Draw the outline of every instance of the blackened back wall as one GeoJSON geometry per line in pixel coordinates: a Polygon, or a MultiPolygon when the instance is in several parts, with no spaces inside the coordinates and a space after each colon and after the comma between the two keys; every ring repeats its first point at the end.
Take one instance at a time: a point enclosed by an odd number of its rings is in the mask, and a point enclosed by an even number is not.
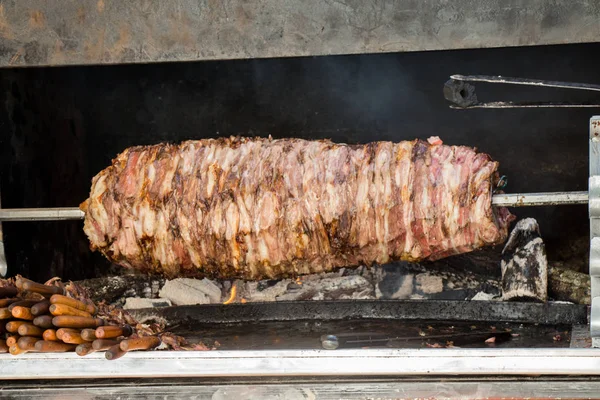
{"type": "MultiPolygon", "coordinates": [[[[280,137],[327,138],[340,142],[361,143],[377,140],[404,140],[439,135],[445,143],[475,146],[501,162],[501,172],[508,176],[508,192],[586,190],[588,173],[588,120],[598,109],[451,110],[442,95],[442,86],[451,74],[483,74],[595,83],[600,83],[600,74],[594,61],[600,49],[598,44],[437,52],[137,65],[0,70],[2,105],[0,109],[0,177],[3,207],[31,207],[76,206],[87,197],[91,179],[127,146],[238,134],[280,137]]],[[[40,280],[59,275],[66,279],[79,279],[104,274],[109,264],[99,255],[90,253],[81,222],[20,223],[4,223],[4,234],[11,274],[21,273],[40,280]]],[[[538,218],[552,258],[578,258],[584,266],[588,231],[586,206],[515,209],[517,216],[538,218]]],[[[591,96],[565,90],[477,85],[480,100],[552,100],[587,99],[591,96]]]]}

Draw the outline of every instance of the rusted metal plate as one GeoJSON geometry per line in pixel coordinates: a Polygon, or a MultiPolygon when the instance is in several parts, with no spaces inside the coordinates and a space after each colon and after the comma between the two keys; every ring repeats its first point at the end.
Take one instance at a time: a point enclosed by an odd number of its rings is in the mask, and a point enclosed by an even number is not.
{"type": "Polygon", "coordinates": [[[0,0],[0,67],[23,66],[136,63],[223,59],[235,59],[390,52],[595,42],[600,34],[600,3],[587,0],[513,0],[509,1],[481,0],[448,1],[444,0],[337,0],[315,1],[273,0],[183,0],[172,2],[157,0],[65,0],[57,1],[35,0],[0,0]]]}

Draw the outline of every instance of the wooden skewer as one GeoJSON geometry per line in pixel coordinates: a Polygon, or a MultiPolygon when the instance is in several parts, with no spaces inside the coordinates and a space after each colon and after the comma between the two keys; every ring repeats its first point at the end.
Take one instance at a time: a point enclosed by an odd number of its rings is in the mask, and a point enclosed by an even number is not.
{"type": "Polygon", "coordinates": [[[62,341],[66,343],[73,344],[79,344],[86,343],[89,341],[84,340],[81,336],[80,332],[72,332],[68,331],[70,332],[64,332],[61,338],[62,341]]]}
{"type": "Polygon", "coordinates": [[[55,316],[52,321],[53,325],[57,327],[63,328],[81,328],[79,329],[88,328],[96,328],[103,325],[104,321],[98,318],[92,318],[76,316],[55,316]]]}
{"type": "Polygon", "coordinates": [[[40,340],[40,339],[36,337],[32,337],[26,336],[28,337],[21,337],[17,342],[17,346],[21,349],[25,351],[34,351],[35,349],[35,343],[40,340]]]}
{"type": "Polygon", "coordinates": [[[121,336],[130,336],[132,333],[132,329],[128,324],[123,326],[105,326],[99,327],[95,330],[95,334],[97,338],[105,338],[103,339],[115,338],[121,336]]]}
{"type": "Polygon", "coordinates": [[[58,303],[50,305],[49,310],[52,315],[57,316],[77,316],[89,318],[92,318],[92,315],[89,313],[67,305],[58,303]]]}
{"type": "Polygon", "coordinates": [[[16,335],[15,335],[8,337],[6,340],[7,345],[10,347],[16,344],[20,336],[16,335]]]}
{"type": "Polygon", "coordinates": [[[95,334],[95,330],[93,329],[83,329],[81,332],[81,337],[85,340],[90,342],[96,340],[97,338],[95,334]]]}
{"type": "Polygon", "coordinates": [[[19,347],[18,344],[13,344],[15,345],[10,346],[9,351],[11,355],[17,355],[27,352],[19,347]]]}
{"type": "Polygon", "coordinates": [[[132,339],[128,339],[124,340],[120,343],[120,347],[122,351],[146,350],[154,348],[160,345],[161,341],[158,337],[154,336],[146,336],[144,337],[140,337],[132,339]]]}
{"type": "Polygon", "coordinates": [[[4,287],[0,287],[0,298],[3,298],[12,297],[16,296],[18,292],[18,288],[14,286],[6,286],[4,287]]]}
{"type": "Polygon", "coordinates": [[[95,351],[104,351],[116,345],[118,346],[120,342],[119,340],[103,339],[97,339],[92,342],[92,346],[95,351]]]}
{"type": "Polygon", "coordinates": [[[51,341],[41,340],[36,342],[35,349],[40,352],[65,352],[72,351],[77,345],[71,344],[67,344],[62,342],[56,341],[51,341]]]}
{"type": "Polygon", "coordinates": [[[21,299],[15,298],[10,298],[6,299],[0,299],[0,308],[4,307],[8,307],[9,305],[18,301],[21,301],[21,299]]]}
{"type": "Polygon", "coordinates": [[[42,337],[43,333],[42,329],[32,324],[26,323],[27,324],[22,324],[18,329],[18,334],[22,336],[42,337]]]}
{"type": "Polygon", "coordinates": [[[67,296],[56,294],[58,295],[53,295],[50,299],[50,304],[63,304],[77,309],[83,311],[85,311],[95,316],[97,309],[93,304],[87,304],[72,298],[66,297],[67,296]]]}
{"type": "Polygon", "coordinates": [[[56,336],[58,339],[59,340],[63,340],[63,335],[66,333],[79,333],[79,330],[75,329],[67,328],[61,328],[57,330],[56,331],[56,336]]]}
{"type": "Polygon", "coordinates": [[[46,329],[43,333],[42,338],[43,336],[44,341],[57,341],[59,340],[56,333],[57,333],[56,330],[52,329],[46,329]]]}
{"type": "Polygon", "coordinates": [[[28,307],[21,306],[17,306],[12,309],[12,313],[13,317],[21,319],[29,320],[33,320],[35,318],[31,313],[31,309],[28,307]]]}
{"type": "Polygon", "coordinates": [[[91,343],[82,343],[77,346],[75,350],[78,355],[80,356],[84,356],[90,354],[94,352],[94,350],[91,343]]]}
{"type": "Polygon", "coordinates": [[[40,316],[48,313],[49,312],[50,302],[47,300],[45,300],[38,303],[37,303],[31,307],[31,311],[32,315],[36,316],[40,316]]]}
{"type": "Polygon", "coordinates": [[[43,316],[38,316],[32,321],[34,325],[44,329],[48,329],[53,327],[52,320],[53,317],[49,315],[41,315],[43,316]]]}
{"type": "Polygon", "coordinates": [[[5,340],[0,339],[0,353],[5,353],[9,352],[9,346],[7,345],[5,340]]]}
{"type": "Polygon", "coordinates": [[[105,356],[107,360],[115,360],[122,357],[122,356],[126,354],[126,351],[121,350],[121,349],[118,343],[108,349],[105,353],[105,356]]]}
{"type": "Polygon", "coordinates": [[[11,333],[16,333],[18,332],[18,328],[22,325],[28,323],[27,321],[11,321],[6,324],[6,330],[11,333]]]}
{"type": "Polygon", "coordinates": [[[0,308],[0,320],[4,320],[12,318],[12,312],[6,307],[4,308],[0,308]]]}
{"type": "Polygon", "coordinates": [[[44,285],[42,284],[27,280],[22,283],[22,290],[38,293],[49,297],[54,294],[64,294],[64,290],[57,286],[44,285]]]}
{"type": "Polygon", "coordinates": [[[25,307],[31,307],[39,302],[41,300],[19,300],[19,301],[12,303],[8,306],[8,309],[12,312],[13,308],[18,306],[25,307]]]}

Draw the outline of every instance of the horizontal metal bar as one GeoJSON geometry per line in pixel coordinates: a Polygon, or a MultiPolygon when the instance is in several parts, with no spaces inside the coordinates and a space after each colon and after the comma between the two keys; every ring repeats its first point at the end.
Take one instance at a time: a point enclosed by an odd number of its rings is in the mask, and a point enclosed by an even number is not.
{"type": "Polygon", "coordinates": [[[492,203],[494,206],[513,207],[536,206],[564,205],[581,204],[587,204],[589,196],[587,191],[575,191],[571,192],[558,192],[536,193],[499,194],[493,196],[492,203]]]}
{"type": "MultiPolygon", "coordinates": [[[[496,206],[514,207],[531,206],[557,205],[572,204],[586,204],[588,201],[588,193],[583,191],[581,192],[561,192],[539,193],[508,194],[494,195],[491,203],[496,206]]],[[[65,207],[61,208],[34,208],[12,209],[0,209],[0,221],[42,221],[65,220],[76,220],[83,219],[85,215],[83,211],[76,207],[65,207]]]]}
{"type": "Polygon", "coordinates": [[[455,109],[479,109],[483,108],[498,109],[529,108],[596,108],[600,107],[600,104],[570,103],[524,103],[502,102],[489,102],[487,103],[479,103],[472,105],[464,106],[450,105],[450,108],[455,109]]]}
{"type": "Polygon", "coordinates": [[[32,353],[16,356],[5,354],[0,355],[0,380],[34,379],[124,378],[246,377],[361,376],[470,375],[474,376],[489,375],[600,375],[600,349],[565,349],[537,348],[531,349],[401,349],[315,350],[221,351],[166,351],[132,352],[115,361],[107,361],[103,353],[94,353],[82,358],[73,353],[32,353]]]}
{"type": "Polygon", "coordinates": [[[600,91],[600,85],[595,84],[567,82],[551,81],[534,79],[520,78],[515,78],[499,76],[469,75],[462,75],[458,74],[456,75],[452,75],[450,78],[455,80],[469,82],[481,82],[501,84],[507,84],[546,87],[581,90],[600,91]]]}
{"type": "Polygon", "coordinates": [[[35,208],[13,209],[0,209],[0,221],[43,221],[66,220],[78,220],[83,219],[85,215],[83,211],[76,207],[66,207],[62,208],[35,208]]]}
{"type": "Polygon", "coordinates": [[[16,382],[5,382],[2,388],[3,397],[13,400],[61,399],[85,399],[94,398],[115,399],[132,398],[179,399],[183,398],[210,399],[245,399],[249,398],[280,399],[358,400],[371,399],[452,399],[557,399],[561,398],[580,399],[596,398],[600,392],[600,381],[577,377],[561,378],[551,377],[520,380],[482,377],[468,379],[447,377],[443,380],[433,378],[387,379],[362,379],[353,376],[352,381],[327,378],[306,380],[306,378],[285,380],[280,378],[262,379],[245,379],[238,381],[202,380],[186,379],[118,381],[91,381],[85,380],[62,382],[50,381],[16,382]]]}

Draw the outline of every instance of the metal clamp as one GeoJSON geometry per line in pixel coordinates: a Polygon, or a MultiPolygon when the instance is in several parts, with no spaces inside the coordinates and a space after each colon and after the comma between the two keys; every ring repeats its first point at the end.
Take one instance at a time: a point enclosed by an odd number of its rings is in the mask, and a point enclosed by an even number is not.
{"type": "Polygon", "coordinates": [[[593,340],[593,347],[600,347],[600,116],[595,116],[590,119],[589,138],[589,163],[590,167],[589,190],[590,244],[590,251],[589,270],[591,282],[591,298],[590,325],[590,334],[593,340]]]}
{"type": "Polygon", "coordinates": [[[600,85],[595,84],[551,81],[532,79],[515,78],[499,76],[493,76],[473,75],[469,76],[461,75],[452,75],[445,85],[443,91],[445,98],[452,103],[450,107],[454,109],[491,108],[497,109],[516,108],[545,108],[600,107],[600,102],[584,102],[580,103],[558,102],[546,102],[542,101],[532,102],[518,102],[506,101],[480,102],[476,93],[475,88],[470,82],[480,82],[494,84],[520,85],[591,91],[600,91],[600,85]]]}

